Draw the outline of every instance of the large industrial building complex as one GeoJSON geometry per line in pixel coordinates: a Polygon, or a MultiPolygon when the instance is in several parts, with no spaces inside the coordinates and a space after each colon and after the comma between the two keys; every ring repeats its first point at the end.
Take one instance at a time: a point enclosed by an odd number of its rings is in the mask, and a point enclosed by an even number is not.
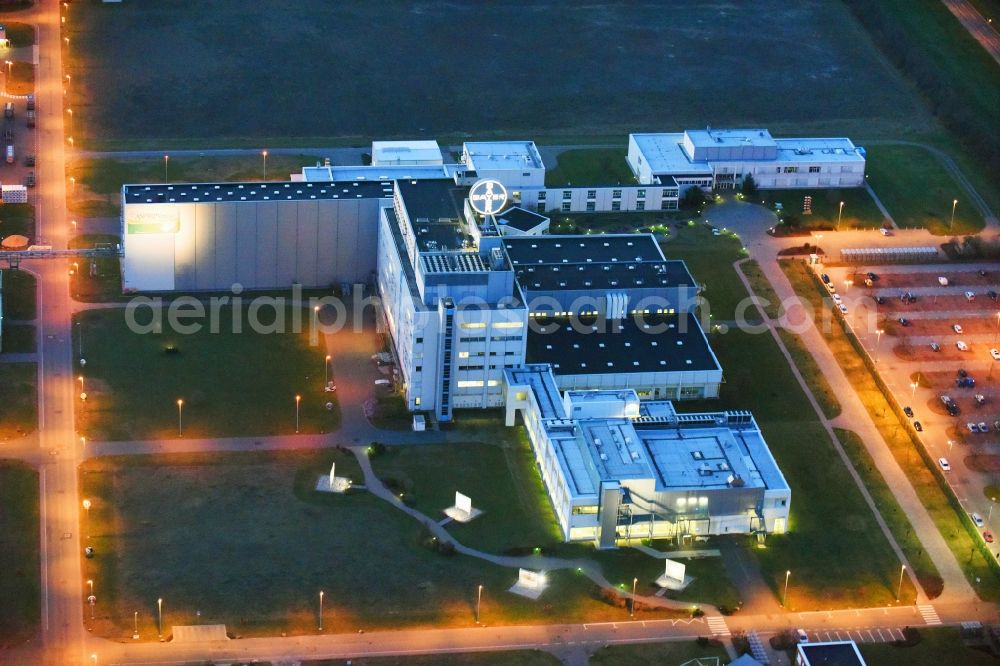
{"type": "MultiPolygon", "coordinates": [[[[675,208],[685,186],[718,187],[724,164],[789,162],[763,129],[746,143],[746,132],[721,133],[723,152],[713,132],[631,136],[628,159],[637,181],[621,185],[546,187],[544,162],[533,142],[466,142],[460,164],[446,164],[436,142],[374,142],[370,166],[309,166],[287,182],[127,185],[122,190],[123,283],[126,290],[148,292],[282,289],[297,285],[320,288],[343,283],[373,285],[380,299],[379,319],[397,368],[396,387],[409,409],[442,423],[452,420],[456,409],[506,406],[509,425],[521,413],[566,540],[592,540],[608,548],[625,539],[785,531],[790,493],[750,413],[677,414],[671,401],[718,397],[724,373],[694,312],[700,288],[683,262],[668,260],[651,234],[552,235],[548,233],[549,212],[633,211],[675,208]],[[695,165],[669,175],[651,155],[674,141],[695,165]],[[501,201],[495,209],[482,210],[482,200],[501,201]],[[488,196],[475,192],[488,182],[488,196]]],[[[734,174],[753,172],[742,165],[734,174]]]]}

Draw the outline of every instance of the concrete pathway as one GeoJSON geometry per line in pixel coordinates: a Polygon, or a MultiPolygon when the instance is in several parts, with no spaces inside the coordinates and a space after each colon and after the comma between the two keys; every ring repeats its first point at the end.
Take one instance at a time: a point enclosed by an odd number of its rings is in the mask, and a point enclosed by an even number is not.
{"type": "Polygon", "coordinates": [[[885,221],[889,222],[893,228],[898,228],[898,226],[893,218],[869,184],[866,180],[865,184],[865,188],[869,195],[883,214],[885,221]]]}

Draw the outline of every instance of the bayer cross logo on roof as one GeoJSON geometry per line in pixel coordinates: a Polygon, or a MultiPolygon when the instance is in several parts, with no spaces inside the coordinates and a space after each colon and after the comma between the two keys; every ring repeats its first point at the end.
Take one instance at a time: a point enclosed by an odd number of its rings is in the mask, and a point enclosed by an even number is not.
{"type": "Polygon", "coordinates": [[[507,203],[508,195],[504,185],[497,180],[486,179],[475,182],[470,189],[469,200],[471,206],[479,214],[485,216],[494,215],[502,210],[507,203]]]}

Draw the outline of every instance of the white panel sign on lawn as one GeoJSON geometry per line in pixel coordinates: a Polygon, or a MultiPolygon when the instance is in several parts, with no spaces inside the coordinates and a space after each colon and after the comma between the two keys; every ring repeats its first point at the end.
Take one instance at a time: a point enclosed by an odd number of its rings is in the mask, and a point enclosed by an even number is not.
{"type": "Polygon", "coordinates": [[[685,564],[669,559],[665,559],[665,577],[682,582],[685,580],[685,576],[686,568],[685,564]]]}
{"type": "Polygon", "coordinates": [[[472,505],[471,498],[459,492],[456,492],[455,497],[455,508],[467,514],[472,514],[472,505]]]}
{"type": "Polygon", "coordinates": [[[331,488],[333,488],[335,481],[335,470],[336,464],[334,461],[331,465],[329,476],[329,483],[331,488]]]}

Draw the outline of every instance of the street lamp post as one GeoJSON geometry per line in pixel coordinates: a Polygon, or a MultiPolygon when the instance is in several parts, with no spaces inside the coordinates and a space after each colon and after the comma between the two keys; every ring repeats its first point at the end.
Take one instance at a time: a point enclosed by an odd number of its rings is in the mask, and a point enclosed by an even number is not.
{"type": "Polygon", "coordinates": [[[953,204],[949,226],[950,231],[953,227],[955,212],[957,205],[957,199],[953,199],[953,204]]]}
{"type": "Polygon", "coordinates": [[[168,171],[169,161],[169,155],[164,155],[164,159],[165,177],[164,182],[167,183],[169,182],[169,175],[168,171]]]}
{"type": "Polygon", "coordinates": [[[318,630],[323,632],[323,609],[324,591],[319,591],[319,619],[318,630]]]}
{"type": "Polygon", "coordinates": [[[268,153],[267,149],[262,151],[263,163],[263,180],[266,181],[267,179],[267,159],[268,153]]]}
{"type": "MultiPolygon", "coordinates": [[[[79,320],[76,324],[78,337],[78,347],[79,357],[83,360],[82,327],[81,323],[79,320]]],[[[75,227],[75,221],[74,224],[75,227]]]]}
{"type": "Polygon", "coordinates": [[[75,194],[75,185],[76,179],[72,175],[69,179],[71,184],[71,194],[75,194]]]}
{"type": "Polygon", "coordinates": [[[476,618],[476,623],[478,624],[480,623],[481,597],[482,599],[483,584],[479,584],[477,590],[476,618]]]}
{"type": "Polygon", "coordinates": [[[158,606],[158,619],[157,623],[158,631],[158,636],[162,641],[162,598],[158,598],[157,602],[158,606]]]}
{"type": "Polygon", "coordinates": [[[790,570],[786,570],[786,576],[785,580],[783,593],[782,598],[782,607],[786,607],[787,595],[788,586],[790,575],[790,570]]]}
{"type": "Polygon", "coordinates": [[[138,624],[138,611],[134,611],[134,632],[132,637],[134,641],[139,639],[138,624]]]}
{"type": "Polygon", "coordinates": [[[911,393],[911,400],[915,398],[915,391],[919,384],[919,381],[915,381],[910,384],[912,390],[911,393]]]}
{"type": "Polygon", "coordinates": [[[881,337],[884,332],[884,329],[877,329],[876,332],[877,337],[875,349],[875,361],[877,364],[878,360],[879,345],[881,337]]]}
{"type": "Polygon", "coordinates": [[[182,410],[184,402],[183,399],[178,398],[176,402],[178,410],[178,438],[183,436],[182,428],[183,424],[182,417],[182,410]]]}
{"type": "Polygon", "coordinates": [[[848,279],[844,281],[845,287],[845,292],[848,293],[850,288],[853,284],[853,280],[849,279],[848,279]]]}
{"type": "Polygon", "coordinates": [[[329,383],[329,372],[331,359],[331,355],[326,355],[325,358],[324,370],[325,372],[325,378],[324,389],[329,383]]]}
{"type": "Polygon", "coordinates": [[[634,619],[634,611],[635,607],[636,595],[637,577],[633,577],[633,582],[632,593],[630,607],[630,617],[634,619]]]}
{"type": "Polygon", "coordinates": [[[295,399],[295,405],[296,409],[295,414],[295,433],[299,433],[300,427],[300,408],[301,396],[296,394],[295,399]]]}
{"type": "Polygon", "coordinates": [[[901,595],[901,587],[905,570],[906,570],[906,566],[904,563],[901,567],[900,575],[897,590],[896,601],[899,603],[901,595]]]}
{"type": "Polygon", "coordinates": [[[842,212],[845,202],[840,200],[839,204],[838,213],[837,230],[839,231],[841,226],[842,212]]]}
{"type": "MultiPolygon", "coordinates": [[[[83,499],[82,505],[85,510],[85,521],[89,529],[89,510],[91,506],[91,501],[88,499],[83,499]]],[[[89,540],[89,534],[88,537],[89,540]]]]}
{"type": "Polygon", "coordinates": [[[996,497],[991,497],[991,504],[989,508],[987,521],[989,522],[990,521],[993,507],[996,501],[996,497]]]}

